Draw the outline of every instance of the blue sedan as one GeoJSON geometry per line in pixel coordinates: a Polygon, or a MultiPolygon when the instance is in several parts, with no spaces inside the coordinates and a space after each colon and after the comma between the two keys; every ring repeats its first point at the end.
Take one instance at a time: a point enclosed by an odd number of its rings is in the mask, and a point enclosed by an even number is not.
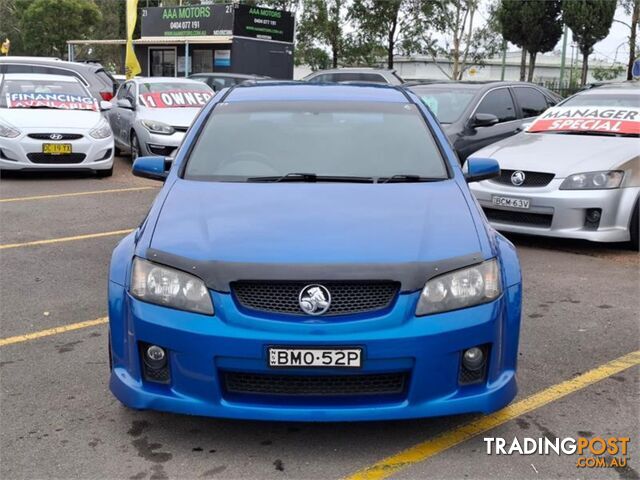
{"type": "Polygon", "coordinates": [[[142,156],[133,166],[136,175],[165,181],[144,223],[115,247],[109,277],[111,392],[128,407],[226,418],[295,421],[348,421],[398,419],[494,411],[507,405],[516,395],[516,367],[521,311],[521,274],[515,247],[490,227],[466,184],[499,175],[499,165],[492,159],[469,159],[464,173],[435,118],[414,93],[390,86],[264,84],[223,89],[201,110],[174,159],[142,156]]]}

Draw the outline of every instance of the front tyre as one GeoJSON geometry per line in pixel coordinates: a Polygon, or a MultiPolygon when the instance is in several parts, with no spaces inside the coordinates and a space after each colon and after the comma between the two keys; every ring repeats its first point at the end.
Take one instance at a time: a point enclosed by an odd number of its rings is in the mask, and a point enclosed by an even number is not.
{"type": "Polygon", "coordinates": [[[132,131],[131,133],[130,142],[130,146],[131,158],[132,164],[140,155],[140,146],[139,141],[135,132],[136,131],[132,131]]]}
{"type": "Polygon", "coordinates": [[[104,170],[98,170],[95,172],[97,177],[99,178],[103,178],[112,176],[113,172],[113,165],[111,168],[104,170]]]}
{"type": "Polygon", "coordinates": [[[640,198],[636,203],[632,213],[630,224],[630,244],[632,249],[636,251],[640,251],[639,239],[640,235],[640,210],[639,212],[640,198]]]}

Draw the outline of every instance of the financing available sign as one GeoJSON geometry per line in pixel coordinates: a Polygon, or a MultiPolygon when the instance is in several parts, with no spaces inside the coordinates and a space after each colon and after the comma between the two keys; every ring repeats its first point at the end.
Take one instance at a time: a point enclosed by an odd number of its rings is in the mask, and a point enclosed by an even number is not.
{"type": "Polygon", "coordinates": [[[187,107],[200,108],[206,104],[212,96],[210,93],[203,91],[192,91],[178,90],[174,91],[143,93],[139,95],[140,100],[147,108],[182,108],[187,107]]]}
{"type": "Polygon", "coordinates": [[[50,108],[70,110],[83,110],[98,111],[99,109],[96,98],[62,93],[48,93],[26,92],[20,93],[7,93],[6,98],[7,108],[50,108]]]}
{"type": "Polygon", "coordinates": [[[574,106],[570,107],[554,107],[547,110],[536,119],[527,130],[531,133],[553,131],[568,131],[601,132],[617,134],[640,134],[640,109],[636,108],[596,106],[574,106]]]}

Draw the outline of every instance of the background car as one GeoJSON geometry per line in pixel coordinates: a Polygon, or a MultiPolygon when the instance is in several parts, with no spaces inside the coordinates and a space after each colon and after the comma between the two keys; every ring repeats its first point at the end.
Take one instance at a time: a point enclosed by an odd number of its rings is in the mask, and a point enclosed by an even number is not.
{"type": "Polygon", "coordinates": [[[100,112],[100,108],[111,108],[110,102],[98,102],[77,78],[69,76],[30,74],[2,74],[0,78],[0,170],[92,170],[99,176],[111,176],[113,169],[114,143],[111,128],[100,112]]]}
{"type": "Polygon", "coordinates": [[[638,249],[638,205],[640,194],[640,85],[636,82],[603,85],[578,93],[543,114],[523,133],[492,145],[478,152],[474,156],[490,156],[498,160],[502,169],[501,176],[472,186],[472,190],[494,227],[504,231],[554,237],[574,238],[602,242],[631,242],[633,248],[638,249]]]}
{"type": "Polygon", "coordinates": [[[215,91],[218,91],[224,88],[243,83],[247,81],[264,80],[268,80],[271,78],[267,76],[244,74],[214,72],[210,73],[201,73],[190,75],[188,78],[204,82],[215,91]]]}
{"type": "Polygon", "coordinates": [[[0,74],[7,73],[18,73],[51,74],[76,77],[80,81],[98,101],[102,100],[109,101],[113,98],[117,88],[117,83],[113,78],[100,64],[91,63],[68,62],[56,58],[46,57],[30,57],[0,56],[0,74]]]}
{"type": "Polygon", "coordinates": [[[396,74],[395,70],[370,68],[338,68],[318,71],[311,73],[302,80],[311,83],[376,83],[392,85],[400,85],[405,81],[396,74]]]}
{"type": "Polygon", "coordinates": [[[114,133],[116,147],[119,151],[130,153],[133,160],[141,155],[171,156],[182,140],[185,133],[202,107],[213,95],[213,90],[207,85],[199,81],[180,78],[167,78],[157,77],[149,78],[137,77],[122,84],[117,92],[114,108],[108,112],[108,118],[114,133]]]}
{"type": "Polygon", "coordinates": [[[547,89],[530,83],[518,82],[432,82],[425,84],[410,85],[408,88],[419,96],[426,105],[434,112],[462,164],[469,155],[483,147],[521,132],[523,123],[529,122],[549,107],[559,103],[561,97],[547,89]]]}

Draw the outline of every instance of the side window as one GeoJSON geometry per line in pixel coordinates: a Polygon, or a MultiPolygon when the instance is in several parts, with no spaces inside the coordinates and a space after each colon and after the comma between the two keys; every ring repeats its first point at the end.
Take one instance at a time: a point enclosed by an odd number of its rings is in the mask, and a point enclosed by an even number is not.
{"type": "Polygon", "coordinates": [[[32,66],[28,65],[18,64],[10,64],[5,66],[5,69],[3,73],[33,73],[33,71],[32,66]]]}
{"type": "Polygon", "coordinates": [[[331,74],[322,74],[312,78],[309,83],[324,83],[331,82],[333,81],[332,76],[331,74]]]}
{"type": "Polygon", "coordinates": [[[480,103],[475,113],[484,113],[496,115],[500,122],[504,122],[514,120],[516,119],[515,108],[512,98],[507,88],[501,88],[488,92],[480,103]]]}
{"type": "Polygon", "coordinates": [[[126,92],[129,84],[125,83],[121,85],[117,91],[116,97],[118,100],[126,98],[126,92]]]}
{"type": "Polygon", "coordinates": [[[514,92],[517,100],[521,108],[523,117],[526,118],[540,115],[547,107],[547,102],[543,94],[534,88],[524,87],[515,87],[514,92]]]}

